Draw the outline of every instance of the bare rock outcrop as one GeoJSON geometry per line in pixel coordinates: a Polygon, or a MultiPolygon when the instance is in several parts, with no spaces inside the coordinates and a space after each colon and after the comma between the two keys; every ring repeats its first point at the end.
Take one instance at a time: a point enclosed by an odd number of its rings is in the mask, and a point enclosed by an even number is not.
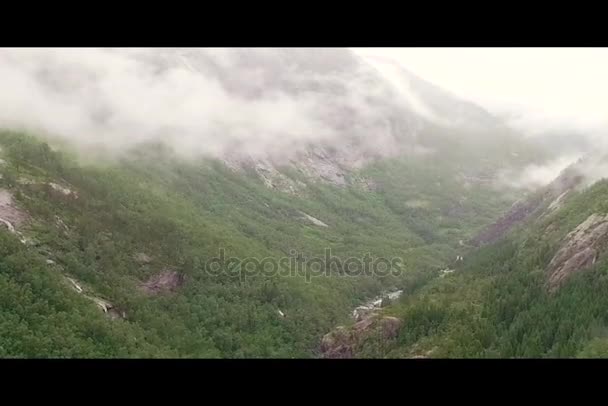
{"type": "Polygon", "coordinates": [[[551,261],[547,268],[548,278],[548,289],[553,292],[559,288],[567,277],[574,273],[579,272],[593,265],[599,256],[605,249],[608,245],[608,215],[591,214],[588,218],[565,237],[561,246],[551,261]]]}
{"type": "Polygon", "coordinates": [[[352,358],[354,354],[353,352],[354,348],[354,338],[352,332],[343,326],[338,326],[338,327],[323,337],[320,348],[323,358],[352,358]]]}
{"type": "Polygon", "coordinates": [[[434,347],[430,349],[422,351],[415,347],[418,345],[414,345],[410,359],[426,359],[430,358],[434,354],[438,347],[434,347]]]}
{"type": "Polygon", "coordinates": [[[90,290],[83,287],[80,282],[79,282],[73,278],[65,276],[66,280],[70,283],[70,285],[75,291],[94,303],[101,311],[113,320],[120,319],[127,319],[126,311],[118,309],[115,305],[108,301],[92,294],[90,290]]]}
{"type": "Polygon", "coordinates": [[[382,333],[382,337],[385,339],[393,339],[397,337],[402,324],[401,320],[395,317],[389,316],[384,316],[381,320],[380,326],[382,333]]]}
{"type": "Polygon", "coordinates": [[[321,342],[320,349],[323,358],[351,358],[355,357],[362,344],[375,333],[379,334],[380,339],[385,340],[391,340],[396,338],[402,325],[401,320],[395,317],[387,316],[374,315],[359,321],[349,328],[340,326],[324,336],[321,342]]]}
{"type": "Polygon", "coordinates": [[[8,191],[4,189],[0,189],[0,222],[6,226],[11,232],[15,232],[15,228],[22,224],[27,218],[27,214],[15,206],[12,194],[8,191]]]}
{"type": "Polygon", "coordinates": [[[184,275],[176,271],[170,270],[166,270],[153,276],[145,282],[140,285],[140,289],[146,293],[154,295],[162,293],[175,291],[184,284],[184,275]]]}
{"type": "Polygon", "coordinates": [[[511,209],[495,222],[484,229],[476,236],[471,241],[472,245],[477,246],[494,243],[503,237],[511,230],[518,225],[539,217],[546,213],[555,209],[558,205],[563,203],[564,198],[573,190],[583,183],[584,177],[575,165],[565,170],[551,183],[528,198],[517,202],[511,208],[511,209]]]}
{"type": "Polygon", "coordinates": [[[0,224],[8,229],[12,233],[16,235],[22,244],[26,244],[31,241],[24,236],[18,229],[29,217],[27,213],[18,208],[14,203],[12,194],[8,191],[4,189],[0,189],[0,224]]]}
{"type": "Polygon", "coordinates": [[[322,227],[328,227],[328,225],[320,220],[303,212],[300,212],[300,215],[301,213],[303,219],[304,219],[315,225],[322,227]]]}
{"type": "Polygon", "coordinates": [[[78,199],[78,194],[74,191],[68,187],[57,183],[51,182],[49,182],[48,185],[53,190],[60,193],[65,196],[70,196],[74,198],[74,199],[78,199]]]}
{"type": "Polygon", "coordinates": [[[138,263],[141,265],[150,264],[148,263],[152,262],[152,257],[151,257],[145,253],[141,252],[140,252],[133,254],[133,259],[138,263]]]}
{"type": "Polygon", "coordinates": [[[119,309],[111,303],[106,300],[102,299],[98,297],[90,296],[86,296],[88,299],[93,301],[107,316],[113,320],[120,319],[126,319],[127,317],[126,312],[119,309]]]}

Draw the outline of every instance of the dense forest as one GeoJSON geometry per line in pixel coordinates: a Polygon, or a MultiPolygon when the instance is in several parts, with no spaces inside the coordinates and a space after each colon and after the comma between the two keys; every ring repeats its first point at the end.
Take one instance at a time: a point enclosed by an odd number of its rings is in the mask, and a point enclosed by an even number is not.
{"type": "Polygon", "coordinates": [[[608,264],[603,254],[589,269],[576,273],[555,293],[547,289],[547,267],[564,236],[593,213],[607,213],[606,197],[608,193],[608,182],[604,180],[570,197],[562,208],[518,230],[499,242],[482,248],[468,256],[455,272],[430,282],[413,295],[409,296],[386,311],[406,321],[397,339],[387,347],[386,343],[370,340],[362,351],[360,356],[379,357],[484,358],[599,357],[608,356],[608,294],[608,264]]]}
{"type": "Polygon", "coordinates": [[[548,63],[540,50],[508,58],[491,69],[479,61],[497,62],[501,58],[488,49],[444,55],[446,61],[469,62],[467,69],[437,63],[443,51],[379,50],[336,48],[140,48],[34,49],[0,48],[0,80],[4,80],[0,124],[0,358],[487,358],[602,357],[608,355],[608,190],[604,136],[605,120],[598,99],[601,71],[571,75],[581,55],[565,59],[566,76],[588,79],[599,74],[584,97],[563,84],[563,75],[545,75],[529,63],[548,63]],[[420,69],[420,75],[445,70],[434,85],[404,66],[408,53],[414,66],[426,58],[437,70],[420,69]]]}
{"type": "Polygon", "coordinates": [[[5,131],[0,134],[2,153],[2,187],[25,218],[13,233],[7,226],[0,233],[0,357],[319,357],[319,339],[338,325],[351,325],[350,311],[366,299],[386,290],[403,289],[401,299],[381,311],[404,321],[397,337],[389,342],[369,336],[357,351],[357,357],[595,357],[608,355],[607,266],[602,256],[589,270],[575,275],[554,294],[546,290],[546,267],[564,236],[593,213],[607,213],[608,182],[602,181],[569,197],[563,206],[492,245],[477,248],[467,245],[470,238],[508,207],[513,198],[483,185],[463,188],[456,178],[458,159],[437,162],[398,159],[381,161],[354,175],[347,188],[324,184],[297,173],[291,174],[307,185],[303,195],[295,196],[267,188],[254,173],[236,173],[217,160],[181,160],[166,147],[151,145],[128,153],[118,160],[87,162],[67,149],[56,150],[32,135],[5,131]],[[204,265],[221,250],[239,258],[283,258],[296,251],[308,257],[322,257],[326,247],[338,258],[360,257],[364,251],[376,258],[401,258],[403,271],[394,276],[313,274],[307,269],[290,277],[231,269],[211,274],[204,265]],[[180,275],[173,289],[154,291],[142,289],[160,275],[180,275]],[[373,179],[375,190],[364,189],[356,179],[373,179]],[[325,228],[306,221],[301,212],[322,220],[325,228]],[[111,312],[100,311],[97,299],[111,304],[111,312]],[[442,276],[440,270],[454,266],[453,272],[442,276]],[[465,253],[463,261],[454,263],[454,258],[465,253]]]}
{"type": "Polygon", "coordinates": [[[294,173],[307,185],[304,196],[293,196],[267,188],[253,173],[236,173],[215,160],[181,160],[166,147],[151,145],[135,150],[116,160],[88,162],[68,149],[55,150],[31,135],[5,131],[0,134],[2,153],[2,183],[27,218],[17,230],[27,241],[24,245],[7,229],[2,232],[1,286],[2,292],[0,347],[4,356],[39,356],[270,357],[315,357],[320,337],[336,325],[349,320],[351,309],[367,298],[387,289],[416,290],[456,256],[459,243],[506,207],[509,200],[494,191],[480,187],[460,190],[460,194],[436,184],[454,178],[456,168],[419,161],[394,160],[366,168],[359,176],[371,177],[380,186],[374,193],[353,183],[340,189],[294,173]],[[309,257],[321,257],[328,247],[337,258],[361,257],[365,252],[376,258],[401,258],[403,273],[389,277],[331,275],[310,277],[306,272],[289,278],[258,273],[245,277],[238,271],[210,274],[204,270],[206,261],[217,256],[220,248],[236,258],[282,258],[295,251],[309,257]],[[140,287],[169,270],[178,274],[182,282],[176,291],[151,294],[140,287]],[[70,279],[89,295],[109,302],[122,317],[111,318],[71,286],[70,279]],[[302,212],[321,220],[329,226],[322,228],[302,219],[302,212]],[[412,179],[395,176],[406,168],[412,179]],[[462,194],[469,200],[464,206],[458,200],[462,194]]]}

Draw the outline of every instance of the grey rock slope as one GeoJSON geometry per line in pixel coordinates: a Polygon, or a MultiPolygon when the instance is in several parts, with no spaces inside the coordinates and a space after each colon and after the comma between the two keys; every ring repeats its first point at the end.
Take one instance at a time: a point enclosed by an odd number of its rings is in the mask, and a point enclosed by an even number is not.
{"type": "Polygon", "coordinates": [[[435,147],[443,148],[443,139],[451,137],[459,144],[458,148],[477,147],[483,149],[484,144],[507,132],[502,122],[477,105],[464,100],[418,77],[400,66],[387,61],[379,70],[378,65],[363,59],[346,49],[331,48],[315,49],[311,48],[201,49],[184,48],[155,50],[141,55],[162,70],[171,67],[181,67],[215,79],[227,90],[238,97],[250,100],[257,100],[285,95],[298,99],[314,100],[312,111],[314,118],[330,129],[332,135],[314,140],[292,134],[284,134],[292,141],[287,148],[283,146],[245,153],[239,148],[224,152],[223,161],[234,170],[253,169],[268,186],[290,193],[297,193],[303,186],[285,174],[284,167],[294,168],[307,177],[340,186],[347,184],[348,174],[378,159],[421,154],[432,152],[435,147]],[[391,71],[390,79],[386,74],[386,68],[391,71]]]}

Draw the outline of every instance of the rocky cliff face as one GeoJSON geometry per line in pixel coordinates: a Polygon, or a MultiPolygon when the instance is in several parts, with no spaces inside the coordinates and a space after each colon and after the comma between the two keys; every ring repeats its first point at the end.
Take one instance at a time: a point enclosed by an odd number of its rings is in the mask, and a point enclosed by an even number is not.
{"type": "Polygon", "coordinates": [[[551,292],[556,291],[568,277],[577,272],[583,271],[593,265],[608,246],[608,215],[593,214],[588,218],[565,237],[559,249],[551,261],[547,268],[548,280],[548,287],[551,292]]]}
{"type": "Polygon", "coordinates": [[[397,318],[388,316],[372,315],[356,323],[350,328],[340,326],[324,336],[321,342],[320,350],[323,358],[351,358],[356,357],[357,353],[364,341],[368,339],[373,335],[382,340],[390,341],[397,337],[399,330],[403,323],[397,318]]]}
{"type": "MultiPolygon", "coordinates": [[[[248,146],[246,154],[238,145],[224,152],[221,159],[233,170],[254,170],[266,186],[297,195],[305,186],[286,175],[285,167],[294,168],[307,178],[340,186],[348,185],[348,174],[378,159],[424,153],[432,149],[428,141],[421,138],[424,131],[431,128],[433,133],[440,127],[464,130],[457,137],[467,137],[473,133],[485,134],[500,126],[500,122],[480,107],[462,100],[429,83],[396,65],[390,66],[392,79],[388,78],[383,69],[345,49],[330,48],[322,49],[303,48],[211,49],[184,48],[156,50],[142,53],[140,57],[155,65],[159,71],[173,67],[180,67],[216,80],[231,94],[236,97],[256,101],[286,96],[294,100],[313,101],[308,112],[314,120],[328,130],[328,134],[322,137],[309,134],[299,134],[295,124],[291,130],[286,130],[284,136],[291,141],[288,145],[279,144],[258,149],[248,146]]],[[[480,135],[475,143],[488,137],[480,135]]]]}
{"type": "Polygon", "coordinates": [[[385,342],[389,342],[397,337],[402,324],[400,319],[390,316],[383,315],[379,312],[383,306],[387,305],[396,300],[402,295],[402,290],[390,292],[369,300],[364,304],[354,309],[353,313],[353,317],[356,323],[350,327],[339,326],[324,336],[319,347],[323,358],[351,358],[356,357],[358,352],[363,344],[371,338],[378,339],[385,342]]]}
{"type": "Polygon", "coordinates": [[[539,217],[548,211],[554,210],[565,198],[568,194],[584,183],[585,176],[579,169],[580,162],[563,171],[554,181],[529,197],[514,204],[511,209],[495,222],[488,226],[472,239],[472,244],[478,246],[492,243],[498,241],[516,226],[539,217]]]}
{"type": "Polygon", "coordinates": [[[160,273],[153,276],[145,282],[140,285],[140,289],[144,292],[148,294],[154,295],[162,293],[171,292],[175,291],[184,284],[185,278],[183,274],[173,270],[166,269],[160,273]]]}

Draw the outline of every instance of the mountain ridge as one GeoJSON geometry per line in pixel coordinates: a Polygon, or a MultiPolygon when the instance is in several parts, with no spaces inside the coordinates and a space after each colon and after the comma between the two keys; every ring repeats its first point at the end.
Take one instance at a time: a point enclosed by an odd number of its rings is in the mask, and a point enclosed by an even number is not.
{"type": "Polygon", "coordinates": [[[88,65],[70,64],[70,81],[62,82],[63,66],[52,57],[35,83],[69,100],[87,94],[91,118],[82,144],[53,132],[0,131],[0,219],[7,230],[0,230],[0,357],[315,358],[327,352],[355,357],[484,356],[573,356],[595,336],[586,330],[601,326],[602,290],[583,296],[603,265],[603,232],[590,239],[566,236],[593,214],[604,215],[605,184],[601,181],[581,190],[571,188],[575,181],[545,188],[513,223],[499,218],[516,201],[527,197],[523,189],[501,185],[501,174],[544,161],[545,154],[483,110],[402,71],[411,90],[446,122],[425,118],[389,81],[347,50],[111,50],[114,65],[105,72],[88,65]],[[123,75],[153,89],[151,100],[140,100],[144,125],[131,117],[113,97],[129,104],[132,96],[115,85],[123,75]],[[584,272],[568,272],[568,280],[551,297],[543,284],[552,270],[564,270],[563,252],[583,252],[584,272]],[[353,310],[386,292],[401,292],[393,302],[372,311],[370,317],[352,321],[353,310]],[[395,274],[366,273],[364,255],[378,262],[396,260],[395,274]],[[203,105],[189,87],[210,92],[215,99],[203,105]],[[561,309],[580,324],[560,327],[557,318],[561,309]],[[332,268],[333,261],[355,264],[355,270],[332,268]],[[104,140],[94,137],[100,129],[113,136],[104,140]],[[114,133],[120,123],[128,123],[130,131],[114,133]],[[164,93],[166,83],[183,93],[164,93]],[[579,316],[576,301],[587,303],[579,316]],[[298,258],[302,259],[301,268],[289,268],[298,258]]]}

